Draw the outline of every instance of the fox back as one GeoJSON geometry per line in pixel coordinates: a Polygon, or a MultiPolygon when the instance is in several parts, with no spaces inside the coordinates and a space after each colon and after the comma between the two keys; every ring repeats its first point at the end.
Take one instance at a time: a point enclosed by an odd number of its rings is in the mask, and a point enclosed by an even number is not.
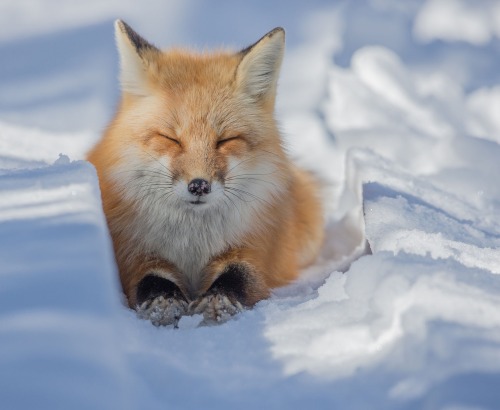
{"type": "Polygon", "coordinates": [[[172,283],[178,297],[188,303],[203,297],[230,266],[241,265],[246,273],[235,273],[239,279],[245,276],[244,295],[237,302],[247,307],[269,295],[270,288],[285,284],[297,276],[299,267],[311,262],[317,253],[322,239],[322,214],[313,177],[295,166],[286,155],[274,116],[274,109],[278,75],[284,51],[284,31],[280,28],[273,30],[253,45],[239,52],[194,53],[182,50],[161,51],[142,38],[123,22],[116,21],[116,34],[121,63],[122,97],[118,111],[101,140],[89,154],[88,158],[98,170],[104,208],[113,241],[122,284],[131,308],[143,302],[143,295],[159,293],[144,286],[144,279],[152,275],[172,283]]]}

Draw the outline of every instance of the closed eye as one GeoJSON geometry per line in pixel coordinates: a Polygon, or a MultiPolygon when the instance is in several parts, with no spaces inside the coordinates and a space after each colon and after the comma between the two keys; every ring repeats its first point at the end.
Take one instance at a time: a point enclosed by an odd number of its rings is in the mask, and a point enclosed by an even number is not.
{"type": "Polygon", "coordinates": [[[177,144],[177,145],[181,146],[180,142],[176,139],[164,134],[160,133],[159,134],[159,135],[177,144]]]}
{"type": "Polygon", "coordinates": [[[238,135],[236,136],[235,136],[227,138],[217,141],[217,145],[216,143],[217,148],[218,148],[227,143],[232,141],[241,140],[244,138],[239,135],[238,135]]]}

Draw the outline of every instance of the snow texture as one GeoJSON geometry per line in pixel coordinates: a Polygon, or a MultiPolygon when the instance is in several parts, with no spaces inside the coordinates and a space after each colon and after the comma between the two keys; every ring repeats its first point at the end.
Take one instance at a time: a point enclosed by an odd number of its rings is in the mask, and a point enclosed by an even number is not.
{"type": "Polygon", "coordinates": [[[189,408],[498,409],[500,405],[500,140],[500,7],[495,0],[389,0],[277,2],[125,1],[60,2],[56,0],[4,0],[0,5],[0,332],[0,409],[138,409],[189,408]],[[118,99],[118,61],[111,22],[120,17],[158,46],[183,45],[211,48],[224,44],[243,48],[277,25],[287,29],[287,48],[279,86],[278,116],[291,156],[323,177],[327,235],[320,259],[295,283],[275,291],[270,299],[218,326],[200,326],[202,315],[181,318],[177,328],[152,326],[124,306],[100,199],[95,169],[83,159],[112,115],[118,99]]]}

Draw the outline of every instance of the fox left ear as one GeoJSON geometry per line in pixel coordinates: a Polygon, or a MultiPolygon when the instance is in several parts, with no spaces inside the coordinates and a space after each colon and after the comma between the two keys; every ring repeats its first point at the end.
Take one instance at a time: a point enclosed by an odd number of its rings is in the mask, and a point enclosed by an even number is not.
{"type": "Polygon", "coordinates": [[[254,44],[240,52],[242,58],[238,66],[236,75],[237,83],[250,97],[256,101],[274,101],[281,62],[283,58],[285,42],[285,32],[283,28],[277,27],[264,36],[254,44]]]}
{"type": "Polygon", "coordinates": [[[116,41],[120,57],[120,80],[122,91],[137,95],[148,95],[147,82],[147,67],[153,55],[160,52],[157,48],[148,42],[138,34],[126,23],[121,20],[115,20],[115,33],[116,41]]]}

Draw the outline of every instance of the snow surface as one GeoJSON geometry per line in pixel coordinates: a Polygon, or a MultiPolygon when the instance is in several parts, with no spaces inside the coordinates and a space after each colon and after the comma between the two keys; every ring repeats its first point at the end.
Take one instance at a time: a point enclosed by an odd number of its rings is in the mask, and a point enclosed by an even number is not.
{"type": "Polygon", "coordinates": [[[0,409],[272,408],[409,409],[499,409],[500,401],[500,109],[499,4],[493,0],[390,0],[275,2],[140,1],[88,1],[80,4],[53,0],[4,0],[0,5],[0,291],[0,409]],[[200,317],[183,317],[178,330],[154,327],[123,306],[94,169],[82,159],[112,115],[118,96],[112,20],[122,17],[154,43],[163,46],[182,44],[192,46],[247,45],[275,26],[287,28],[287,52],[279,91],[278,116],[292,156],[325,178],[325,203],[328,209],[327,236],[321,258],[296,282],[220,327],[197,327],[200,317]]]}

